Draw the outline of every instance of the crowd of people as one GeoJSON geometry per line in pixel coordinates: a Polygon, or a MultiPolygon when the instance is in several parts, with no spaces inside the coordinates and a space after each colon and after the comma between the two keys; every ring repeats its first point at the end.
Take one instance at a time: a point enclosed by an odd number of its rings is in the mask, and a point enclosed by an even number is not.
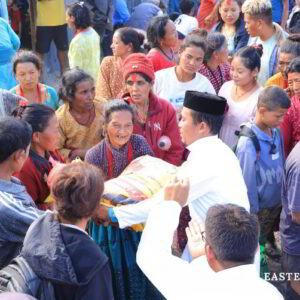
{"type": "Polygon", "coordinates": [[[0,0],[0,299],[35,299],[174,300],[207,298],[212,299],[300,299],[300,1],[240,0],[146,0],[98,0],[77,2],[66,5],[63,0],[39,1],[35,2],[0,0]],[[156,194],[137,203],[128,199],[125,205],[111,206],[100,201],[108,181],[118,178],[133,161],[149,155],[176,168],[176,176],[156,194]],[[56,47],[60,75],[59,84],[50,85],[45,76],[45,57],[53,41],[56,47]],[[281,284],[269,280],[275,263],[279,266],[283,279],[281,284]],[[143,224],[142,230],[134,230],[136,224],[143,224]],[[68,41],[68,30],[72,31],[72,40],[68,41]]]}

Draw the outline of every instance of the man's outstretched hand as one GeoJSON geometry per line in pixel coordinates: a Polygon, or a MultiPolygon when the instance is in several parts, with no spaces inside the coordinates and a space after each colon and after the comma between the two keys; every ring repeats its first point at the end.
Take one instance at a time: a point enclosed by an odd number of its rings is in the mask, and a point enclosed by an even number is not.
{"type": "Polygon", "coordinates": [[[200,256],[205,255],[205,237],[204,225],[202,224],[197,220],[192,219],[189,223],[189,227],[186,228],[186,232],[188,239],[188,248],[189,252],[193,259],[194,259],[200,256]]]}
{"type": "Polygon", "coordinates": [[[189,179],[187,178],[183,179],[179,179],[175,176],[164,189],[164,200],[171,200],[175,201],[182,207],[187,203],[189,191],[189,179]]]}

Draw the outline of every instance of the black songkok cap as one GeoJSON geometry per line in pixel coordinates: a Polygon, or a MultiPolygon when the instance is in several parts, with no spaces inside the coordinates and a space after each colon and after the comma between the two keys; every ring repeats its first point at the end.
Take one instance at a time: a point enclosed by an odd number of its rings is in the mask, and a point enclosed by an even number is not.
{"type": "Polygon", "coordinates": [[[223,115],[227,110],[227,101],[225,98],[215,95],[212,94],[194,91],[186,91],[185,96],[184,102],[183,106],[192,110],[213,115],[223,115]]]}

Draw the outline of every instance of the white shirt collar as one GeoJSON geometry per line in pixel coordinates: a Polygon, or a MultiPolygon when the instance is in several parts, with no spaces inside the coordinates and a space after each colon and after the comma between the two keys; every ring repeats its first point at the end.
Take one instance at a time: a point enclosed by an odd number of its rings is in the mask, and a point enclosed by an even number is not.
{"type": "Polygon", "coordinates": [[[199,149],[199,147],[205,143],[206,144],[208,142],[213,142],[217,140],[218,138],[217,134],[212,136],[204,137],[197,140],[193,142],[193,143],[188,146],[187,145],[187,149],[191,152],[196,151],[194,150],[199,149]]]}

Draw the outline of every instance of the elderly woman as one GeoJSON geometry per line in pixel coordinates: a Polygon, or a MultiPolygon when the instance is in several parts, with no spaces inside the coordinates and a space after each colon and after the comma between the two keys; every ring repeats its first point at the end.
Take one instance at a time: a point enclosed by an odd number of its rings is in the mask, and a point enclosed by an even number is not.
{"type": "Polygon", "coordinates": [[[120,94],[124,93],[125,87],[124,82],[122,79],[122,64],[126,57],[133,53],[137,53],[142,52],[142,45],[144,40],[144,36],[140,33],[135,30],[136,29],[124,27],[126,28],[121,28],[115,31],[111,47],[113,52],[113,56],[105,57],[101,63],[97,81],[96,84],[96,100],[108,100],[117,98],[120,94]]]}
{"type": "Polygon", "coordinates": [[[147,31],[147,38],[149,45],[151,49],[147,56],[151,60],[155,72],[160,70],[174,66],[176,57],[174,51],[173,53],[173,48],[176,48],[178,40],[178,37],[175,25],[168,16],[164,15],[165,16],[158,16],[153,18],[149,23],[147,31]]]}
{"type": "Polygon", "coordinates": [[[103,116],[102,103],[94,102],[95,92],[94,81],[92,77],[78,68],[73,68],[64,73],[61,81],[61,85],[59,93],[61,98],[65,101],[65,104],[58,109],[56,113],[59,125],[60,138],[58,147],[62,156],[67,160],[70,161],[77,157],[84,159],[87,150],[94,146],[102,140],[102,128],[103,116]]]}
{"type": "Polygon", "coordinates": [[[39,57],[31,51],[19,51],[16,55],[13,60],[13,71],[16,77],[20,84],[9,90],[13,93],[19,96],[26,98],[30,104],[35,103],[43,104],[49,106],[55,110],[59,107],[59,103],[57,95],[55,89],[39,82],[41,69],[42,69],[42,64],[39,57]]]}
{"type": "Polygon", "coordinates": [[[72,68],[77,66],[86,72],[96,81],[100,65],[100,40],[99,36],[95,30],[91,26],[91,19],[89,9],[85,6],[83,2],[77,2],[69,7],[66,12],[66,17],[69,28],[75,33],[75,35],[70,43],[68,55],[70,67],[72,68]]]}
{"type": "Polygon", "coordinates": [[[184,148],[180,138],[179,129],[177,123],[175,109],[171,103],[165,100],[159,99],[152,91],[155,78],[152,62],[143,54],[132,54],[124,61],[123,68],[123,72],[126,88],[128,93],[124,95],[124,98],[135,106],[137,113],[137,121],[134,127],[134,133],[143,135],[154,152],[155,156],[175,165],[180,165],[184,148]],[[171,145],[166,149],[162,147],[160,141],[163,136],[167,136],[171,141],[171,145]]]}
{"type": "Polygon", "coordinates": [[[205,41],[206,43],[206,50],[203,63],[199,69],[200,74],[204,75],[210,81],[214,88],[216,93],[218,93],[222,85],[227,81],[231,80],[230,70],[230,66],[228,63],[228,52],[227,43],[226,39],[224,35],[219,33],[209,33],[205,41]]]}
{"type": "Polygon", "coordinates": [[[280,45],[279,59],[277,67],[278,73],[269,78],[264,87],[276,85],[282,87],[280,88],[284,89],[288,88],[288,84],[287,75],[286,71],[290,62],[295,58],[300,56],[300,34],[293,34],[288,36],[286,40],[280,45]]]}
{"type": "Polygon", "coordinates": [[[38,277],[52,284],[55,294],[55,299],[76,300],[113,300],[110,271],[107,257],[87,234],[85,230],[89,219],[98,205],[104,188],[102,175],[99,169],[86,163],[77,162],[66,165],[55,174],[51,186],[51,191],[56,200],[56,212],[47,212],[34,223],[26,235],[21,255],[26,261],[38,277]]]}
{"type": "MultiPolygon", "coordinates": [[[[140,135],[133,134],[134,118],[134,111],[131,105],[122,100],[112,100],[105,105],[105,139],[88,151],[84,160],[102,169],[107,180],[119,176],[131,161],[140,156],[145,155],[154,155],[146,140],[140,135]]],[[[137,266],[135,260],[136,250],[140,241],[141,233],[133,231],[129,229],[120,229],[116,226],[108,225],[109,226],[99,225],[91,221],[89,228],[92,237],[109,258],[111,268],[113,276],[113,286],[116,299],[146,299],[147,294],[146,290],[150,283],[137,266]],[[139,282],[140,286],[136,287],[135,282],[139,282]]]]}
{"type": "Polygon", "coordinates": [[[16,81],[12,73],[12,66],[11,61],[16,52],[20,46],[20,42],[19,38],[8,23],[7,21],[0,17],[0,75],[1,73],[0,82],[0,88],[9,90],[16,85],[16,81]]]}

